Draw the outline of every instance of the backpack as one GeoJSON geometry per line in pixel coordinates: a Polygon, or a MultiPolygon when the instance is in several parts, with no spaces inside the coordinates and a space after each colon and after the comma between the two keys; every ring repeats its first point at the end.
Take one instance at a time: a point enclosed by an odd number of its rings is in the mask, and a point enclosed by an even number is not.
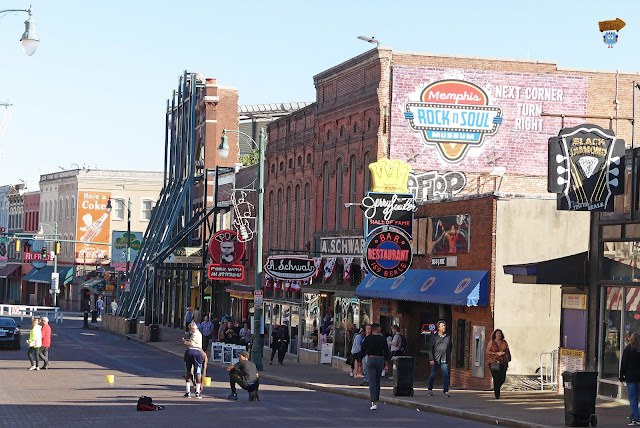
{"type": "Polygon", "coordinates": [[[164,410],[164,406],[154,405],[152,402],[152,398],[145,396],[140,396],[137,405],[137,410],[140,411],[147,411],[164,410]]]}

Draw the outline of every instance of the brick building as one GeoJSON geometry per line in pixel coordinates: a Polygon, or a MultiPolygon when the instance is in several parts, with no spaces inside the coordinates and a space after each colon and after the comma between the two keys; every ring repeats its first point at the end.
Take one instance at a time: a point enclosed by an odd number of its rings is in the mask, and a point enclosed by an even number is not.
{"type": "MultiPolygon", "coordinates": [[[[400,325],[408,339],[410,351],[423,361],[417,373],[425,375],[423,334],[414,330],[422,306],[425,313],[446,318],[459,352],[453,377],[454,384],[482,388],[491,384],[482,347],[472,336],[477,332],[487,339],[496,327],[503,329],[515,356],[510,366],[511,374],[534,375],[540,354],[560,346],[561,293],[559,284],[512,284],[512,278],[504,274],[501,266],[570,255],[588,249],[588,214],[556,212],[555,196],[547,194],[547,141],[562,128],[586,122],[585,116],[607,117],[588,122],[612,128],[618,136],[630,142],[631,84],[637,74],[560,68],[552,62],[407,53],[377,47],[314,76],[316,102],[270,124],[266,156],[264,254],[302,254],[321,259],[322,267],[336,265],[331,276],[315,278],[311,284],[303,284],[301,294],[268,283],[265,326],[297,318],[298,347],[316,349],[326,316],[332,324],[327,340],[333,342],[336,365],[348,352],[352,329],[364,320],[400,325]],[[384,157],[403,160],[413,167],[410,189],[421,203],[414,226],[414,271],[426,278],[435,272],[486,272],[486,306],[404,301],[391,295],[384,300],[354,293],[360,283],[369,280],[360,269],[347,280],[341,277],[346,259],[359,269],[364,233],[362,211],[356,207],[371,185],[368,164],[384,157]],[[433,231],[420,226],[437,217],[467,215],[472,220],[467,252],[457,256],[457,267],[432,267],[432,254],[428,253],[433,231]],[[549,334],[531,336],[532,326],[549,334]]],[[[300,353],[300,360],[314,360],[307,351],[300,353]]]]}

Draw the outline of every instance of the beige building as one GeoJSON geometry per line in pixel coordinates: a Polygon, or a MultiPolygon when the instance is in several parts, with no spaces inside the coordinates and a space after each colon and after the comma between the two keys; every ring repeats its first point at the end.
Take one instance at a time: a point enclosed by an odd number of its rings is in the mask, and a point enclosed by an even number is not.
{"type": "Polygon", "coordinates": [[[131,231],[144,233],[151,217],[151,213],[163,184],[163,174],[159,172],[78,169],[42,175],[40,179],[41,198],[40,203],[40,222],[45,233],[52,234],[57,230],[61,240],[61,248],[58,260],[58,267],[73,267],[73,276],[69,274],[66,278],[60,278],[60,305],[63,309],[80,310],[81,294],[85,277],[95,270],[111,270],[111,246],[111,239],[113,231],[126,231],[128,214],[127,206],[130,200],[130,211],[131,231]],[[109,201],[112,208],[110,212],[106,211],[109,201]],[[66,241],[82,241],[86,243],[64,242],[66,241]]]}

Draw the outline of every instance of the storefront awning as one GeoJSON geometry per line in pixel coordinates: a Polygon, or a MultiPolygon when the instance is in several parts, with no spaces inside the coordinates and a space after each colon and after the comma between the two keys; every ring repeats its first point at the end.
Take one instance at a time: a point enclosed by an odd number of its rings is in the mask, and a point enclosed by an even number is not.
{"type": "Polygon", "coordinates": [[[231,294],[231,297],[234,297],[248,299],[253,299],[254,287],[249,285],[235,284],[225,287],[225,291],[231,294]]]}
{"type": "Polygon", "coordinates": [[[6,278],[12,274],[15,271],[21,267],[21,264],[17,263],[9,263],[0,270],[0,278],[6,278]]]}
{"type": "Polygon", "coordinates": [[[488,302],[488,271],[447,271],[425,270],[410,270],[402,276],[394,279],[384,279],[368,274],[356,289],[356,296],[361,297],[380,298],[398,300],[435,303],[465,306],[486,306],[488,302]]]}
{"type": "Polygon", "coordinates": [[[571,286],[585,286],[585,274],[588,264],[588,251],[564,257],[526,264],[504,265],[503,268],[504,273],[508,275],[513,275],[513,283],[519,283],[548,284],[557,284],[571,286]]]}
{"type": "MultiPolygon", "coordinates": [[[[51,275],[54,271],[54,266],[45,266],[40,269],[34,269],[27,274],[23,279],[25,281],[37,283],[42,283],[51,284],[51,275]]],[[[70,283],[73,275],[73,268],[69,266],[58,266],[57,271],[59,274],[60,284],[66,284],[70,283]]]]}

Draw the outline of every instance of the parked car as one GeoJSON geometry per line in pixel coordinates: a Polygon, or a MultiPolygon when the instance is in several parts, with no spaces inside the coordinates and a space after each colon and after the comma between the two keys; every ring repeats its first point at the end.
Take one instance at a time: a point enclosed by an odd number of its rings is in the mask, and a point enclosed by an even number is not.
{"type": "Polygon", "coordinates": [[[13,318],[7,317],[0,317],[0,345],[9,346],[17,350],[21,349],[20,330],[16,324],[13,318]]]}

